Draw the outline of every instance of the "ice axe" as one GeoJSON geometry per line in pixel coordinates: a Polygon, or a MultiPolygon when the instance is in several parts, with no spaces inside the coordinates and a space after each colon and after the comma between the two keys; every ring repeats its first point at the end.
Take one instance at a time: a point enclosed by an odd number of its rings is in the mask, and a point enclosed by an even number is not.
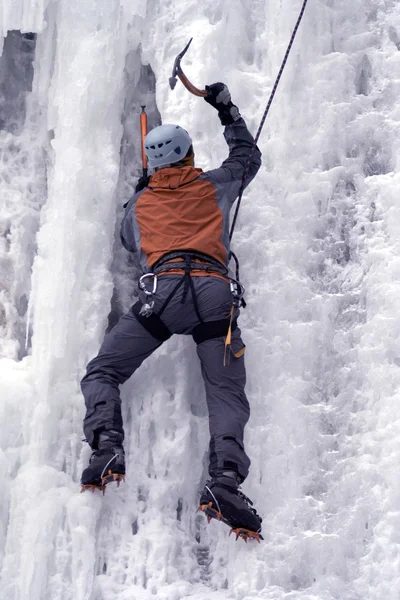
{"type": "Polygon", "coordinates": [[[173,90],[175,88],[177,81],[177,76],[189,92],[196,96],[202,97],[206,97],[208,95],[207,91],[198,88],[192,84],[184,73],[181,67],[181,61],[183,57],[187,51],[193,39],[192,37],[188,43],[182,51],[176,56],[173,68],[172,75],[169,79],[170,88],[173,90]]]}
{"type": "Polygon", "coordinates": [[[141,143],[142,163],[143,171],[142,176],[144,179],[147,178],[148,171],[147,166],[147,159],[144,146],[144,141],[147,134],[147,120],[146,105],[141,105],[142,110],[140,114],[141,139],[141,143]]]}

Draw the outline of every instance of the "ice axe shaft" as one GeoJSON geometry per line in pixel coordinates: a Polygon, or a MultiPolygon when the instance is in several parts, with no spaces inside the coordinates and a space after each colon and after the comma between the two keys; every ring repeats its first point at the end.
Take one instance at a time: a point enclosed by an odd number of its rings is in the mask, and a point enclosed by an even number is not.
{"type": "Polygon", "coordinates": [[[147,134],[147,119],[146,106],[144,105],[141,107],[142,111],[140,114],[141,137],[142,164],[143,166],[143,177],[147,177],[147,157],[145,151],[144,144],[144,140],[147,134]]]}
{"type": "Polygon", "coordinates": [[[177,81],[177,76],[179,78],[188,91],[194,95],[201,97],[205,97],[209,94],[204,90],[202,90],[193,85],[184,73],[181,67],[181,61],[183,57],[187,51],[193,39],[192,37],[188,43],[182,51],[176,56],[172,72],[172,75],[169,80],[170,87],[172,90],[175,88],[177,81]]]}

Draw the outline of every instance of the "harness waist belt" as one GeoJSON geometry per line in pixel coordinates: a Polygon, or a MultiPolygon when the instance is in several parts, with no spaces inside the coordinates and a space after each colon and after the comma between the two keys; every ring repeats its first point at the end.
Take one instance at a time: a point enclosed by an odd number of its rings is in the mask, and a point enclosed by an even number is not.
{"type": "Polygon", "coordinates": [[[215,272],[224,276],[228,276],[228,268],[224,265],[212,257],[196,251],[187,250],[189,251],[179,251],[168,253],[166,254],[153,265],[152,272],[156,275],[178,269],[186,271],[199,270],[207,272],[215,272]],[[201,262],[193,262],[195,261],[203,261],[201,262]]]}

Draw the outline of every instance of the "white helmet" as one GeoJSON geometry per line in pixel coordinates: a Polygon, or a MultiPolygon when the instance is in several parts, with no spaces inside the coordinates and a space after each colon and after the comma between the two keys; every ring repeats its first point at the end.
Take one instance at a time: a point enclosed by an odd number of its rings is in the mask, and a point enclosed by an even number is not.
{"type": "Polygon", "coordinates": [[[166,124],[157,127],[150,131],[145,138],[144,145],[149,167],[154,168],[165,166],[178,162],[184,158],[192,144],[192,140],[186,130],[178,125],[170,124],[166,124]]]}

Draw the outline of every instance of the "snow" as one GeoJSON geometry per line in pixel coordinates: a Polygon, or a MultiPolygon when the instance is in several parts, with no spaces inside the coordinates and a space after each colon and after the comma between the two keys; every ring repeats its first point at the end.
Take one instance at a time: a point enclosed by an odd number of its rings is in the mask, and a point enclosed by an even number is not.
{"type": "Polygon", "coordinates": [[[251,472],[243,487],[263,517],[263,544],[236,543],[225,527],[196,514],[196,502],[206,474],[208,438],[207,413],[199,366],[192,340],[173,337],[122,387],[128,467],[126,484],[101,494],[79,494],[79,478],[90,454],[80,429],[85,407],[78,386],[88,360],[98,351],[106,326],[133,302],[136,266],[121,247],[116,234],[124,203],[129,197],[140,171],[139,113],[142,102],[148,106],[150,125],[177,121],[194,136],[197,166],[214,168],[227,154],[217,115],[202,100],[190,95],[179,83],[173,92],[167,87],[174,59],[190,38],[195,38],[184,60],[185,73],[199,86],[223,79],[252,131],[256,132],[302,2],[290,0],[117,1],[101,0],[3,0],[0,9],[1,58],[0,63],[0,474],[0,548],[2,597],[6,600],[253,600],[397,600],[400,596],[400,495],[398,481],[400,457],[400,204],[398,194],[400,183],[400,5],[393,0],[310,0],[259,143],[264,166],[245,194],[234,238],[249,306],[241,315],[241,326],[247,347],[248,395],[253,412],[246,430],[246,449],[252,460],[251,472]]]}

